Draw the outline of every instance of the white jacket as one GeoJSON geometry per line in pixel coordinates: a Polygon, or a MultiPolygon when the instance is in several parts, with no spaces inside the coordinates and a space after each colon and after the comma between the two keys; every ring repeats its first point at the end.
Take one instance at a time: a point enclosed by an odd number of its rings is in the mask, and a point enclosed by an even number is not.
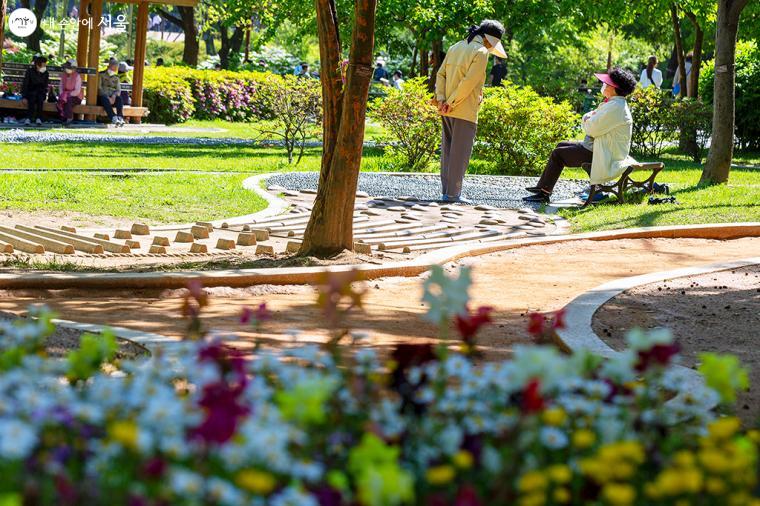
{"type": "Polygon", "coordinates": [[[637,162],[629,156],[632,133],[632,116],[625,97],[615,96],[607,102],[600,105],[592,114],[587,116],[583,123],[585,133],[594,139],[592,164],[590,180],[591,184],[600,184],[619,177],[628,167],[637,162]]]}

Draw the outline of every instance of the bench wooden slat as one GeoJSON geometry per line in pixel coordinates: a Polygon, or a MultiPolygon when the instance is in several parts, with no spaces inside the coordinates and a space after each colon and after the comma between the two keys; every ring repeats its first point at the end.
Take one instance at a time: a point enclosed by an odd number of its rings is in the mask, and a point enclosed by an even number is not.
{"type": "MultiPolygon", "coordinates": [[[[8,70],[19,72],[24,72],[33,66],[30,64],[23,64],[8,62],[2,64],[2,69],[4,72],[8,70]]],[[[90,75],[94,75],[98,73],[97,69],[88,67],[77,67],[77,71],[81,74],[90,75]]],[[[47,65],[48,72],[63,72],[63,67],[56,65],[47,65]]]]}
{"type": "MultiPolygon", "coordinates": [[[[101,116],[106,116],[104,107],[82,104],[74,107],[72,111],[76,114],[94,115],[101,116]]],[[[124,117],[146,117],[149,113],[149,109],[145,107],[124,106],[124,117]]],[[[0,99],[0,108],[23,110],[27,109],[20,101],[4,99],[0,99]]],[[[43,109],[46,112],[57,112],[57,108],[55,103],[44,102],[43,109]]]]}

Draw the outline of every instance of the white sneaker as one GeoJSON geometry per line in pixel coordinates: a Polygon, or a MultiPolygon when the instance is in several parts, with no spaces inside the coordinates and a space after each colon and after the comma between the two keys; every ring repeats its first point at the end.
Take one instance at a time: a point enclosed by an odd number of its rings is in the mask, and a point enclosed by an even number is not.
{"type": "Polygon", "coordinates": [[[111,121],[111,123],[115,125],[119,125],[119,120],[118,116],[114,116],[111,121]]]}
{"type": "Polygon", "coordinates": [[[41,126],[43,124],[42,120],[38,118],[35,123],[37,124],[35,125],[41,126]]]}
{"type": "Polygon", "coordinates": [[[31,124],[31,120],[29,118],[25,118],[23,122],[24,125],[29,125],[31,124]]]}

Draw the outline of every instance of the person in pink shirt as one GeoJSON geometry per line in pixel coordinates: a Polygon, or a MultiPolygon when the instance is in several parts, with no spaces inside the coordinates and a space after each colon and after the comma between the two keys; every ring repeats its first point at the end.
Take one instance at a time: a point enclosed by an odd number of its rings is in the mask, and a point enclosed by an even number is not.
{"type": "Polygon", "coordinates": [[[64,63],[60,81],[59,92],[59,97],[57,105],[58,110],[67,127],[73,122],[73,108],[81,103],[83,99],[82,79],[76,70],[74,62],[70,60],[64,63]]]}

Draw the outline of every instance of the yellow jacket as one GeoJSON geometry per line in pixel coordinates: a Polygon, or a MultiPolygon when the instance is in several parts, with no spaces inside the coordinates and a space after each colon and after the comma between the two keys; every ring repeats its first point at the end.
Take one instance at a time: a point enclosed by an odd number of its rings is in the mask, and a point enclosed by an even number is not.
{"type": "Polygon", "coordinates": [[[449,50],[437,73],[436,84],[436,97],[439,102],[447,102],[451,107],[451,111],[444,116],[462,119],[477,124],[480,106],[482,99],[482,91],[486,77],[486,69],[488,61],[488,50],[483,46],[483,36],[475,36],[469,44],[465,39],[453,45],[449,50]]]}
{"type": "Polygon", "coordinates": [[[599,106],[592,114],[587,116],[583,123],[583,127],[586,134],[594,139],[593,148],[593,155],[590,179],[591,184],[600,184],[618,177],[631,165],[637,162],[629,156],[632,133],[632,116],[625,97],[616,96],[599,106]]]}

